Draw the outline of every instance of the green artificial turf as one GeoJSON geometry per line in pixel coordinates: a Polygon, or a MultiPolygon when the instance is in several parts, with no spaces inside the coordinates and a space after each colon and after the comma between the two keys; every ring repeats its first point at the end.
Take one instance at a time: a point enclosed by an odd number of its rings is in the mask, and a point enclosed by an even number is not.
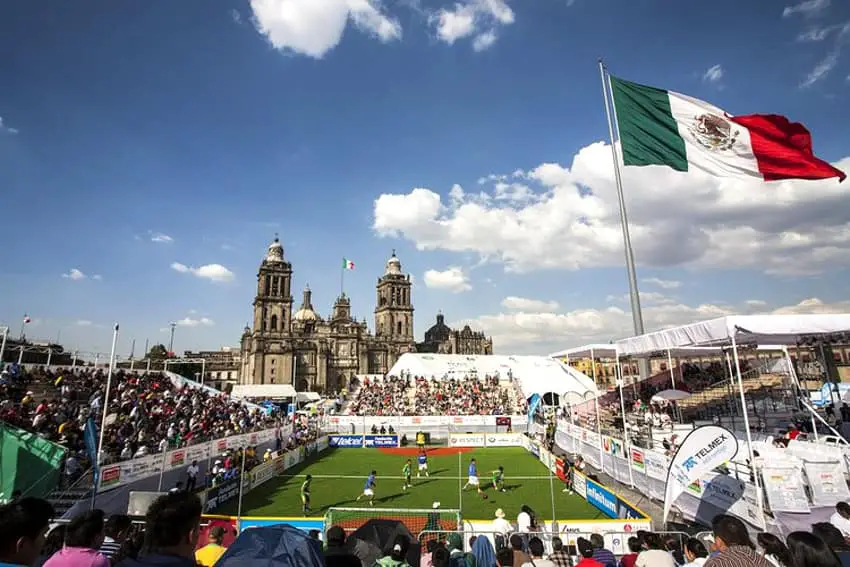
{"type": "MultiPolygon", "coordinates": [[[[523,504],[531,506],[540,520],[552,519],[552,505],[549,476],[546,467],[522,447],[472,449],[460,455],[460,468],[457,454],[447,455],[429,454],[430,478],[417,478],[416,457],[412,455],[413,487],[404,492],[401,472],[407,456],[388,454],[378,449],[346,448],[330,449],[243,495],[242,516],[284,517],[301,516],[300,486],[306,474],[313,474],[311,493],[312,517],[322,517],[330,507],[369,507],[368,501],[355,501],[361,493],[369,470],[377,470],[374,508],[431,509],[433,502],[439,501],[442,509],[459,508],[466,520],[491,520],[497,508],[502,508],[510,520],[514,519],[523,504]],[[483,498],[470,488],[459,497],[458,477],[462,475],[461,484],[465,484],[468,463],[473,456],[477,460],[479,476],[487,498],[483,498]],[[496,492],[490,484],[490,473],[500,465],[504,466],[506,493],[496,492]]],[[[580,497],[562,492],[563,485],[556,477],[552,477],[555,500],[555,514],[558,520],[602,519],[607,517],[580,497]]],[[[238,512],[235,499],[216,510],[215,514],[234,515],[238,512]]]]}

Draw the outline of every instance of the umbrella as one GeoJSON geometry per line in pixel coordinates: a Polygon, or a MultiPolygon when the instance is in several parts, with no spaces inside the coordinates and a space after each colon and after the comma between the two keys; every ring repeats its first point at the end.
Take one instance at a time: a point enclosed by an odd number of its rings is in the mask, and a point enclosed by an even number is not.
{"type": "Polygon", "coordinates": [[[324,561],[320,542],[314,540],[306,533],[288,524],[279,524],[271,526],[252,528],[243,531],[217,562],[215,567],[323,567],[324,561]]]}
{"type": "Polygon", "coordinates": [[[691,396],[692,394],[684,391],[672,389],[668,389],[657,393],[651,399],[652,402],[665,401],[677,401],[685,399],[691,396]]]}
{"type": "Polygon", "coordinates": [[[357,556],[364,565],[372,565],[378,559],[388,554],[393,542],[398,535],[402,535],[408,538],[410,544],[407,556],[407,562],[414,567],[418,567],[420,562],[420,546],[418,540],[401,521],[377,518],[369,520],[348,536],[346,540],[346,546],[350,552],[357,556]]]}

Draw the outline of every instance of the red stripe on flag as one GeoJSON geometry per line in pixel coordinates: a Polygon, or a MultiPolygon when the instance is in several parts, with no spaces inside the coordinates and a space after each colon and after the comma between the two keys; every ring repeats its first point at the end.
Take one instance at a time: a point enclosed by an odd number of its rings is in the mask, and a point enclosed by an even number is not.
{"type": "Polygon", "coordinates": [[[811,135],[803,124],[791,122],[782,115],[749,115],[728,117],[730,120],[747,128],[750,132],[752,148],[757,161],[759,170],[767,181],[790,179],[808,179],[812,180],[838,177],[840,182],[846,178],[846,174],[828,163],[815,157],[813,152],[811,135]]]}

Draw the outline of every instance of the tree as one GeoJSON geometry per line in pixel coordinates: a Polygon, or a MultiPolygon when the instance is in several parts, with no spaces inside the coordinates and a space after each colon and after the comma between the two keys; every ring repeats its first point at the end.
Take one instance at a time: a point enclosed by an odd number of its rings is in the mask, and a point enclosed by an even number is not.
{"type": "Polygon", "coordinates": [[[151,360],[165,360],[168,356],[168,351],[166,347],[162,344],[157,344],[152,346],[147,354],[147,358],[151,360]]]}

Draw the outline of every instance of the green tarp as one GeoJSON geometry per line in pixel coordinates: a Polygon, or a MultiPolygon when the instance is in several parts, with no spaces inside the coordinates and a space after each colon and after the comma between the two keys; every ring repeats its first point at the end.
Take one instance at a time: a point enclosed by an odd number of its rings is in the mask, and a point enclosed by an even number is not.
{"type": "Polygon", "coordinates": [[[20,490],[25,496],[45,497],[59,485],[61,468],[66,449],[37,435],[0,422],[0,501],[8,501],[15,490],[20,490]]]}

